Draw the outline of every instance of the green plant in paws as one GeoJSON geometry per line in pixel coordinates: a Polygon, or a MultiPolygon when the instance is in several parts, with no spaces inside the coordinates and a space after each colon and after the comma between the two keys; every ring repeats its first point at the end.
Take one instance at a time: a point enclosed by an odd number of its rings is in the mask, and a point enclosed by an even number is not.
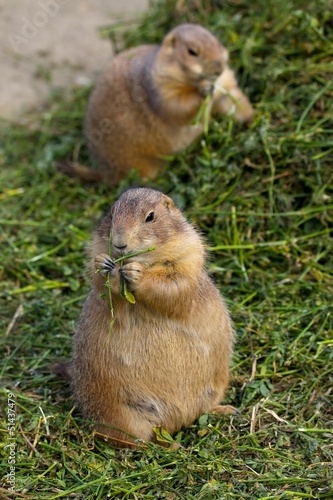
{"type": "MultiPolygon", "coordinates": [[[[123,265],[124,260],[130,258],[152,251],[156,248],[155,247],[151,247],[145,250],[140,251],[126,254],[118,258],[113,260],[111,257],[112,237],[112,234],[110,231],[109,237],[108,250],[108,254],[113,263],[113,264],[120,263],[120,265],[123,265]]],[[[130,303],[135,304],[136,301],[134,296],[130,290],[128,289],[128,285],[125,278],[122,275],[120,279],[121,280],[120,295],[123,298],[129,301],[130,303]]],[[[105,283],[108,290],[109,302],[110,303],[111,321],[112,323],[114,320],[114,311],[112,301],[112,297],[110,283],[110,272],[107,273],[106,283],[105,283]]],[[[100,272],[100,269],[97,269],[96,272],[100,272]]]]}
{"type": "Polygon", "coordinates": [[[125,299],[129,301],[131,304],[135,304],[136,301],[134,296],[130,290],[128,288],[127,282],[125,278],[121,275],[120,282],[121,283],[120,290],[120,296],[125,299]]]}
{"type": "Polygon", "coordinates": [[[208,131],[210,114],[210,106],[212,99],[212,95],[208,94],[200,107],[200,108],[197,114],[193,123],[194,125],[198,125],[201,119],[203,119],[203,129],[204,135],[207,135],[208,131]]]}

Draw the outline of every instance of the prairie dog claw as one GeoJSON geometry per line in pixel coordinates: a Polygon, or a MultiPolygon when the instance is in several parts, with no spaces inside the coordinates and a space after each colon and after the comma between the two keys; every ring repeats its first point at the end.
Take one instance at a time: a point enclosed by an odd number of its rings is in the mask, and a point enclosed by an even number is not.
{"type": "Polygon", "coordinates": [[[210,410],[210,412],[225,415],[235,415],[240,414],[240,413],[238,409],[232,406],[228,405],[217,405],[210,410]]]}
{"type": "Polygon", "coordinates": [[[99,272],[104,275],[108,274],[109,273],[114,269],[116,265],[109,255],[103,253],[98,255],[97,255],[94,260],[95,264],[95,268],[97,272],[99,272]]]}
{"type": "Polygon", "coordinates": [[[131,285],[131,289],[137,285],[140,280],[142,276],[142,273],[144,269],[143,265],[138,262],[130,262],[128,263],[123,265],[120,270],[121,274],[126,281],[131,285]]]}

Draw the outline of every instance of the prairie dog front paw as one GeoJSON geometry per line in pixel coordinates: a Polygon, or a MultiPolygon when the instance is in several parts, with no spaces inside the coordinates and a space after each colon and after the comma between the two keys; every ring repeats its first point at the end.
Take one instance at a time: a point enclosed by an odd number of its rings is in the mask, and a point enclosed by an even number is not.
{"type": "Polygon", "coordinates": [[[123,277],[127,282],[129,284],[132,291],[135,289],[139,282],[142,277],[143,271],[144,271],[144,267],[141,263],[137,262],[130,262],[126,264],[125,264],[120,268],[120,272],[123,277]]]}
{"type": "Polygon", "coordinates": [[[116,265],[109,255],[103,253],[98,255],[96,255],[94,260],[96,273],[97,272],[98,272],[104,275],[105,275],[111,272],[115,269],[116,265]]]}

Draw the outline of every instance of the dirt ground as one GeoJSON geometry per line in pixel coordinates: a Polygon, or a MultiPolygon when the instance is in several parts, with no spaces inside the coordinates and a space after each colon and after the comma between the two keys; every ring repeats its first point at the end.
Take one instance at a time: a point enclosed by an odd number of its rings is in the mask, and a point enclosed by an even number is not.
{"type": "Polygon", "coordinates": [[[1,46],[0,59],[0,117],[12,121],[23,115],[26,110],[37,107],[46,100],[52,90],[56,88],[63,91],[76,85],[88,85],[92,82],[104,63],[111,55],[111,46],[109,40],[101,38],[99,29],[120,20],[129,19],[136,20],[148,5],[148,0],[97,0],[93,1],[71,0],[0,0],[0,42],[1,46]]]}

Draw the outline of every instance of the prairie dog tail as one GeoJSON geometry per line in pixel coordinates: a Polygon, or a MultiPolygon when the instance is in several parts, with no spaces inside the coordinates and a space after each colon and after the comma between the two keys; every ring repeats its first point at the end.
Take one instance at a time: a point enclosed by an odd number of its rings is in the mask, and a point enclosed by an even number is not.
{"type": "Polygon", "coordinates": [[[68,382],[72,380],[73,376],[72,371],[72,366],[70,361],[60,361],[52,364],[50,368],[51,372],[58,377],[68,382]]]}
{"type": "Polygon", "coordinates": [[[91,169],[81,164],[74,162],[66,161],[61,162],[57,162],[55,165],[58,170],[63,173],[71,177],[75,177],[86,181],[99,182],[103,181],[103,177],[100,172],[91,169]]]}

